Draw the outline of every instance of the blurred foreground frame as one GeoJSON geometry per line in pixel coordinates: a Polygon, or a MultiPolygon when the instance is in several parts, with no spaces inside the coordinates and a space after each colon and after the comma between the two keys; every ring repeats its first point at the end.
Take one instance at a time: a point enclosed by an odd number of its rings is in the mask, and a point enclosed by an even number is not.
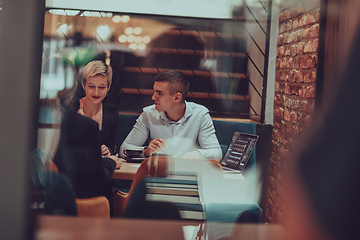
{"type": "Polygon", "coordinates": [[[0,150],[0,172],[1,192],[5,194],[0,199],[1,212],[0,224],[1,228],[0,239],[33,239],[34,222],[28,207],[29,174],[31,150],[35,148],[38,116],[38,103],[40,84],[43,30],[44,22],[45,0],[39,0],[5,0],[0,2],[1,6],[0,15],[0,50],[0,70],[2,78],[0,92],[1,110],[2,114],[0,128],[1,137],[0,150]]]}

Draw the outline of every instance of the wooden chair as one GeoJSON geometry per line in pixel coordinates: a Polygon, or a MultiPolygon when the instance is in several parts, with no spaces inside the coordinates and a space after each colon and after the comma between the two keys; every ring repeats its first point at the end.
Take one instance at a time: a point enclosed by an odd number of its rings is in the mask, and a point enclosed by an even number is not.
{"type": "Polygon", "coordinates": [[[113,192],[113,211],[114,217],[122,217],[123,214],[128,203],[128,201],[138,183],[143,179],[147,177],[163,177],[167,175],[167,156],[151,156],[143,161],[135,175],[129,191],[129,193],[125,193],[118,190],[113,192]]]}
{"type": "MultiPolygon", "coordinates": [[[[110,207],[109,202],[107,198],[103,196],[95,196],[97,197],[86,198],[82,199],[78,198],[75,199],[77,211],[77,216],[79,217],[98,218],[102,218],[109,219],[110,217],[110,207]]],[[[50,170],[58,172],[58,168],[57,167],[53,161],[47,161],[48,170],[50,170]]]]}
{"type": "MultiPolygon", "coordinates": [[[[109,202],[107,198],[103,196],[98,196],[96,197],[86,198],[82,199],[78,198],[75,199],[77,214],[78,217],[101,218],[110,219],[110,207],[109,202]]],[[[59,171],[55,163],[50,159],[44,155],[42,157],[41,154],[42,152],[38,149],[35,151],[39,158],[42,158],[41,161],[38,161],[37,165],[47,171],[59,172],[59,171]]]]}

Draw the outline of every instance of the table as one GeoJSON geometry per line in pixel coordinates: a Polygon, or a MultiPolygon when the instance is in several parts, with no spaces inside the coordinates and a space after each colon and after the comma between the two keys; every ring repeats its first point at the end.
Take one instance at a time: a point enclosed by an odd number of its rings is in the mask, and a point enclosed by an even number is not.
{"type": "Polygon", "coordinates": [[[119,179],[132,180],[137,171],[140,166],[140,163],[130,163],[124,162],[121,167],[120,169],[114,171],[111,177],[113,179],[119,179]]]}
{"type": "MultiPolygon", "coordinates": [[[[85,218],[72,217],[54,216],[38,215],[36,218],[35,240],[83,240],[81,239],[92,240],[105,239],[109,240],[128,239],[126,240],[139,239],[155,239],[160,240],[164,239],[185,240],[195,239],[194,235],[190,234],[185,230],[187,226],[199,226],[199,223],[188,221],[150,220],[118,219],[107,219],[85,218]]],[[[233,240],[243,239],[250,240],[287,240],[285,235],[286,231],[282,226],[269,224],[236,224],[233,229],[233,233],[230,239],[233,240]]],[[[221,227],[222,223],[218,225],[221,227]]]]}

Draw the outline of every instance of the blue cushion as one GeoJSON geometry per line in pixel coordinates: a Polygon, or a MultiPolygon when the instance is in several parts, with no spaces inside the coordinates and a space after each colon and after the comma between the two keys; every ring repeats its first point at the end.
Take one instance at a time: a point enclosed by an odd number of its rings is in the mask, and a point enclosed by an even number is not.
{"type": "Polygon", "coordinates": [[[118,116],[118,120],[117,135],[115,141],[115,146],[117,146],[117,151],[119,150],[120,146],[126,138],[132,129],[139,115],[123,114],[119,114],[118,116]]]}

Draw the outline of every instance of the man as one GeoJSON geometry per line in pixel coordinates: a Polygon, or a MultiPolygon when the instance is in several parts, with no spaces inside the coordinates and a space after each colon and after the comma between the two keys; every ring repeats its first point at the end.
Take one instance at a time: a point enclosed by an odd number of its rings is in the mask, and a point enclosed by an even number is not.
{"type": "Polygon", "coordinates": [[[176,158],[208,158],[215,159],[220,161],[222,157],[222,152],[215,134],[215,130],[208,109],[198,104],[190,102],[186,102],[185,98],[189,90],[189,83],[184,74],[176,70],[170,70],[159,73],[155,78],[155,82],[153,86],[154,92],[152,96],[154,104],[144,108],[135,125],[121,146],[120,151],[120,156],[125,157],[124,150],[131,149],[143,150],[143,156],[148,157],[155,153],[162,154],[166,154],[176,158]],[[149,139],[149,145],[145,148],[141,146],[149,139]]]}

